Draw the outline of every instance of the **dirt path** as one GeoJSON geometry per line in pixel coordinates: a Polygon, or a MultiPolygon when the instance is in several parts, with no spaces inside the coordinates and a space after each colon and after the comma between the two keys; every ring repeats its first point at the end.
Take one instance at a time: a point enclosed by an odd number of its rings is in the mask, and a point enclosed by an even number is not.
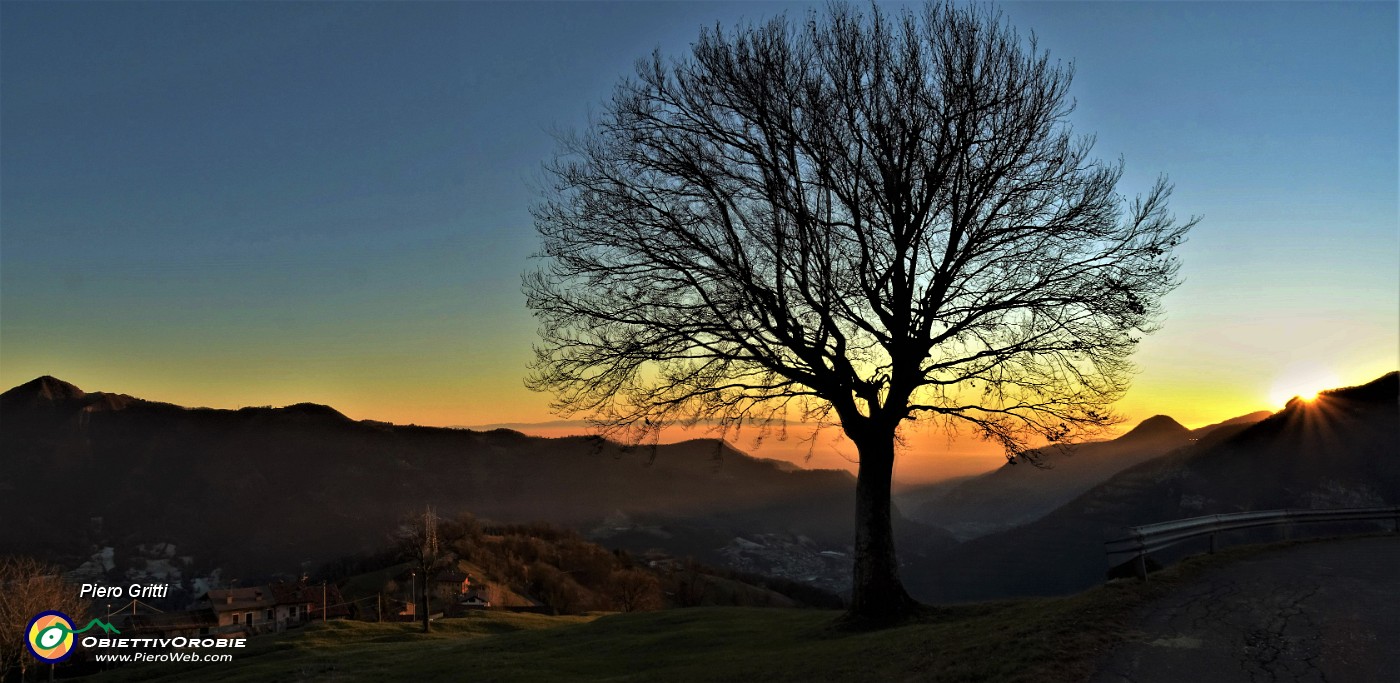
{"type": "Polygon", "coordinates": [[[1092,683],[1189,683],[1293,681],[1351,683],[1400,681],[1400,536],[1390,535],[1304,544],[1259,555],[1209,571],[1199,581],[1171,593],[1148,607],[1141,620],[1141,639],[1119,648],[1106,659],[1092,683]]]}

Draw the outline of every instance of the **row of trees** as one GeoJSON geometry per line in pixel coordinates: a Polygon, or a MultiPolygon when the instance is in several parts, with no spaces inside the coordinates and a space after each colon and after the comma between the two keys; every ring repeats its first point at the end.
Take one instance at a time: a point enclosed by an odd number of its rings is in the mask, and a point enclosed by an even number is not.
{"type": "Polygon", "coordinates": [[[483,526],[467,513],[452,519],[440,519],[418,512],[405,520],[400,536],[401,558],[413,560],[418,576],[427,565],[431,573],[471,567],[477,582],[487,581],[497,587],[492,603],[510,599],[512,593],[536,599],[560,614],[593,611],[638,611],[675,607],[715,605],[774,606],[808,605],[839,608],[840,598],[797,582],[749,575],[707,567],[692,560],[666,560],[653,567],[620,550],[609,550],[582,538],[577,532],[543,523],[483,526]],[[432,535],[421,530],[424,524],[435,525],[439,553],[426,565],[419,562],[422,540],[432,535]]]}
{"type": "MultiPolygon", "coordinates": [[[[637,611],[663,607],[661,584],[655,575],[637,566],[627,554],[611,552],[584,540],[574,533],[544,524],[484,528],[468,513],[451,520],[439,520],[430,507],[410,517],[401,525],[398,541],[404,557],[410,560],[423,583],[418,589],[425,633],[429,628],[429,577],[468,564],[483,571],[475,580],[492,582],[518,594],[531,596],[560,613],[578,613],[588,611],[637,611]]],[[[505,594],[499,590],[494,594],[499,598],[505,594]]]]}

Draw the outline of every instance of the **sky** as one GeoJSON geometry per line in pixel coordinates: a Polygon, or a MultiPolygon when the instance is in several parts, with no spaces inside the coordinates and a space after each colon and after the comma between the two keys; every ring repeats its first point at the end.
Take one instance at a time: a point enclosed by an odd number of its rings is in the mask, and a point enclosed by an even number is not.
{"type": "MultiPolygon", "coordinates": [[[[555,148],[554,132],[582,127],[640,56],[684,54],[702,26],[802,15],[818,5],[795,3],[121,3],[0,2],[0,385],[11,387],[47,373],[83,387],[187,405],[222,407],[323,402],[354,418],[434,425],[547,422],[549,397],[522,386],[537,329],[520,288],[539,243],[528,212],[555,148]]],[[[1134,388],[1117,408],[1131,423],[1162,412],[1193,428],[1259,409],[1277,409],[1293,394],[1367,381],[1400,365],[1400,231],[1397,222],[1397,12],[1396,3],[1040,3],[999,4],[1010,22],[1074,68],[1075,131],[1097,135],[1096,155],[1127,164],[1120,193],[1141,194],[1161,172],[1174,182],[1173,212],[1203,218],[1181,250],[1183,284],[1165,299],[1164,329],[1142,343],[1134,388]]],[[[988,449],[928,436],[915,454],[996,464],[988,449]]],[[[815,463],[854,452],[825,442],[815,463]]]]}

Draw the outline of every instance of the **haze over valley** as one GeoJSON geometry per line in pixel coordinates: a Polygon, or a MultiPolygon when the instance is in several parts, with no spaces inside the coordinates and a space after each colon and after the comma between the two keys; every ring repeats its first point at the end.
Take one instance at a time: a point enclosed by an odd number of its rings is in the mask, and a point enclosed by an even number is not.
{"type": "MultiPolygon", "coordinates": [[[[498,523],[548,522],[573,529],[604,546],[655,553],[789,579],[840,594],[849,580],[854,477],[844,470],[805,469],[786,462],[753,458],[722,441],[704,439],[629,449],[591,437],[533,437],[509,430],[475,431],[350,420],[330,407],[313,404],[224,410],[179,407],[112,392],[89,392],[47,375],[0,394],[1,446],[9,466],[0,515],[15,522],[0,528],[0,545],[51,559],[84,576],[125,582],[160,571],[192,592],[195,577],[297,575],[341,557],[380,551],[407,512],[429,504],[447,519],[465,512],[498,523]],[[52,491],[63,491],[65,506],[52,506],[52,491]]],[[[1362,507],[1400,503],[1400,447],[1396,446],[1398,377],[1394,372],[1361,387],[1327,392],[1310,401],[1297,399],[1277,414],[1253,413],[1190,431],[1168,416],[1151,417],[1113,440],[1050,448],[982,475],[905,489],[897,500],[897,536],[904,568],[917,597],[939,601],[1067,593],[1103,581],[1102,540],[1117,528],[1198,515],[1259,509],[1362,507]]]]}

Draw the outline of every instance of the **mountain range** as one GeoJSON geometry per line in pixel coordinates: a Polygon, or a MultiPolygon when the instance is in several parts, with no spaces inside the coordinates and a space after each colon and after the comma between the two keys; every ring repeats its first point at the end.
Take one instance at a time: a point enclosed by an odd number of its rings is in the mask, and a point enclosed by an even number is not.
{"type": "MultiPolygon", "coordinates": [[[[715,561],[724,559],[719,547],[744,534],[786,534],[816,553],[846,553],[853,534],[854,478],[844,471],[803,469],[746,455],[715,439],[631,449],[590,437],[538,438],[503,429],[484,432],[354,421],[327,406],[313,404],[221,410],[183,407],[113,393],[89,392],[52,377],[42,377],[0,394],[0,447],[5,475],[0,484],[0,547],[72,561],[111,546],[119,556],[127,549],[173,544],[176,555],[238,574],[295,571],[334,556],[380,547],[403,515],[432,504],[445,517],[466,511],[499,522],[546,521],[585,530],[600,529],[622,545],[665,548],[715,561]]],[[[900,528],[923,543],[946,534],[901,520],[900,528]]]]}
{"type": "MultiPolygon", "coordinates": [[[[0,395],[0,551],[37,554],[71,567],[86,561],[111,577],[179,565],[187,577],[220,568],[226,577],[294,573],[336,557],[381,548],[404,515],[432,504],[443,517],[468,512],[500,523],[542,521],[569,526],[611,547],[663,552],[841,591],[849,582],[854,478],[846,471],[801,469],[785,462],[750,457],[721,441],[704,439],[637,449],[590,437],[536,438],[511,431],[416,427],[350,419],[329,407],[315,404],[223,410],[180,407],[115,393],[87,392],[53,377],[42,377],[0,395]]],[[[1122,527],[1213,513],[1288,507],[1343,507],[1400,503],[1400,381],[1394,372],[1366,385],[1325,392],[1312,402],[1296,400],[1277,414],[1251,414],[1192,431],[1166,416],[1152,417],[1117,439],[1040,451],[1039,464],[1007,465],[990,473],[902,494],[896,529],[903,575],[914,596],[934,602],[1074,592],[1104,579],[1103,541],[1122,527]]]]}
{"type": "Polygon", "coordinates": [[[1171,418],[1159,415],[1146,420],[1126,434],[1114,440],[1045,448],[1033,453],[1030,458],[1010,462],[987,474],[969,479],[913,509],[911,517],[949,529],[960,541],[1022,525],[1046,514],[1121,470],[1189,443],[1191,432],[1171,418]]]}

